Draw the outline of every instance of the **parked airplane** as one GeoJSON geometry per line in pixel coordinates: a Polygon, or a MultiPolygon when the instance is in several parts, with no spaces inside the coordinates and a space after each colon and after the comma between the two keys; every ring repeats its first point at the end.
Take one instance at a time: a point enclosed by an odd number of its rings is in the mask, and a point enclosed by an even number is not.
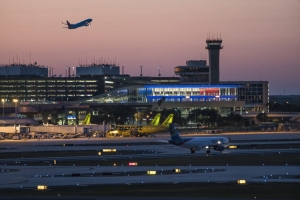
{"type": "Polygon", "coordinates": [[[72,24],[67,21],[66,22],[68,23],[63,23],[62,21],[62,24],[66,25],[69,27],[64,27],[62,28],[75,29],[83,26],[87,26],[91,25],[92,19],[90,18],[83,21],[75,24],[72,24]]]}
{"type": "Polygon", "coordinates": [[[88,113],[85,118],[82,122],[83,126],[84,125],[90,124],[91,115],[92,114],[88,113]]]}
{"type": "Polygon", "coordinates": [[[185,148],[191,149],[191,153],[195,153],[196,150],[199,150],[205,148],[207,149],[207,153],[210,153],[210,149],[214,149],[214,150],[222,152],[225,148],[229,146],[229,142],[227,138],[223,137],[205,137],[183,138],[180,137],[174,125],[175,124],[170,124],[169,129],[170,127],[171,140],[167,141],[171,144],[185,148]]]}
{"type": "MultiPolygon", "coordinates": [[[[114,128],[108,132],[107,131],[107,135],[120,136],[130,136],[132,132],[137,132],[137,129],[141,126],[137,125],[116,125],[115,128],[114,128]]],[[[160,121],[160,118],[161,114],[159,113],[157,113],[155,117],[153,119],[149,125],[154,126],[158,126],[160,121]]]]}
{"type": "Polygon", "coordinates": [[[162,124],[156,126],[152,125],[148,125],[140,126],[138,128],[137,133],[139,136],[146,135],[144,136],[149,136],[149,134],[165,131],[167,131],[169,127],[169,124],[171,124],[173,120],[174,114],[170,114],[162,124]]]}
{"type": "Polygon", "coordinates": [[[157,114],[153,119],[150,124],[150,125],[154,125],[155,126],[159,125],[161,115],[162,114],[158,113],[157,114]]]}

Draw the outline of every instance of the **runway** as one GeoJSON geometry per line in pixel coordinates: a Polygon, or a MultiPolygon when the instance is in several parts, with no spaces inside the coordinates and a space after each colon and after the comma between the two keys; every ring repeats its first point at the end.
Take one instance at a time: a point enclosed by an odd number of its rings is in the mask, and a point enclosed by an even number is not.
{"type": "Polygon", "coordinates": [[[203,149],[192,155],[189,150],[168,144],[156,142],[159,140],[168,139],[168,135],[159,135],[149,138],[103,138],[91,139],[45,140],[39,141],[35,140],[21,141],[1,141],[1,157],[0,161],[1,167],[1,175],[0,188],[35,188],[39,185],[56,186],[83,186],[105,184],[171,183],[192,182],[235,182],[239,179],[245,180],[249,183],[262,182],[300,182],[300,166],[299,162],[291,163],[284,163],[285,159],[294,162],[293,156],[300,154],[300,148],[275,148],[277,143],[295,146],[299,144],[300,134],[296,133],[249,133],[237,134],[225,134],[238,141],[249,141],[248,145],[258,140],[265,140],[260,146],[267,144],[273,145],[273,149],[266,149],[254,147],[246,149],[227,149],[222,153],[214,151],[208,156],[203,149]],[[278,158],[278,162],[273,165],[268,164],[269,160],[265,164],[261,161],[248,165],[247,157],[252,158],[263,156],[270,160],[278,158]],[[102,152],[102,156],[97,154],[106,148],[116,149],[117,153],[111,154],[102,152]],[[243,158],[246,164],[226,164],[226,160],[230,163],[239,163],[230,158],[243,158]],[[209,162],[216,162],[217,159],[223,160],[216,165],[209,165],[209,162]],[[169,158],[174,163],[170,166],[165,163],[169,158]],[[129,162],[137,162],[137,166],[128,166],[129,162]],[[155,171],[156,175],[148,175],[146,171],[155,171]],[[86,153],[88,155],[76,156],[78,152],[86,153]],[[199,165],[189,164],[188,160],[195,162],[199,165]],[[173,172],[174,169],[181,169],[180,173],[173,172]],[[181,162],[185,161],[183,165],[175,165],[181,162]],[[64,153],[70,156],[59,156],[64,153]],[[34,156],[37,152],[41,152],[38,156],[34,156]],[[14,157],[5,157],[6,154],[14,157]]]}

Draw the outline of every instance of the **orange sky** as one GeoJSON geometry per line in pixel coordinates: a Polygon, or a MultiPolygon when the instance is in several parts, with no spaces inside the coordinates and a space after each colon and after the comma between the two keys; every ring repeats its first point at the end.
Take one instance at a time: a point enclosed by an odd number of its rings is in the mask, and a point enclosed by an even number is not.
{"type": "Polygon", "coordinates": [[[140,66],[143,66],[143,76],[157,76],[158,72],[157,66],[161,66],[161,76],[174,76],[174,67],[185,64],[186,60],[193,59],[207,59],[208,55],[205,49],[205,43],[208,33],[216,35],[220,33],[223,41],[224,48],[221,52],[220,69],[220,81],[249,80],[265,80],[270,82],[270,94],[300,94],[299,82],[300,72],[300,0],[225,0],[110,0],[0,0],[0,64],[7,64],[18,59],[20,63],[26,63],[33,62],[54,68],[54,74],[65,76],[65,66],[77,66],[80,62],[89,64],[98,61],[114,62],[125,67],[125,73],[137,77],[140,73],[140,66]],[[92,26],[72,30],[64,29],[61,22],[68,20],[73,24],[87,18],[93,18],[92,26]]]}

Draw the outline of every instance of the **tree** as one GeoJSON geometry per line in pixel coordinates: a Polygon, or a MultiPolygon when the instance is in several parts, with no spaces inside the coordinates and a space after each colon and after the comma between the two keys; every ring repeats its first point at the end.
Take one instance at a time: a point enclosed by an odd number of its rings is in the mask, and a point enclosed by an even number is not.
{"type": "Polygon", "coordinates": [[[201,109],[197,108],[199,109],[192,110],[188,116],[187,119],[187,121],[192,121],[196,123],[198,123],[199,122],[204,124],[213,123],[221,122],[222,118],[222,117],[218,112],[217,110],[211,109],[201,109]]]}
{"type": "Polygon", "coordinates": [[[263,112],[262,112],[258,114],[257,115],[256,117],[258,121],[263,122],[267,121],[267,113],[263,112]]]}
{"type": "Polygon", "coordinates": [[[229,122],[233,122],[234,124],[238,123],[240,126],[240,124],[242,120],[243,119],[241,115],[234,112],[231,112],[231,113],[227,115],[227,118],[229,122]]]}

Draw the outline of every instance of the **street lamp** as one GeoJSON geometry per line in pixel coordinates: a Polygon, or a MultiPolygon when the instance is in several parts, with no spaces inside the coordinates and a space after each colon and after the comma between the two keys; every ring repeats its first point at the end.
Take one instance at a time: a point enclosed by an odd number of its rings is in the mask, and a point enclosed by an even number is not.
{"type": "Polygon", "coordinates": [[[16,109],[17,107],[18,99],[13,99],[14,104],[15,102],[15,123],[14,128],[15,126],[15,133],[16,131],[16,126],[17,122],[16,124],[17,120],[17,114],[16,113],[17,113],[16,109]]]}
{"type": "Polygon", "coordinates": [[[2,99],[3,107],[3,118],[4,116],[4,107],[5,99],[2,99]]]}

